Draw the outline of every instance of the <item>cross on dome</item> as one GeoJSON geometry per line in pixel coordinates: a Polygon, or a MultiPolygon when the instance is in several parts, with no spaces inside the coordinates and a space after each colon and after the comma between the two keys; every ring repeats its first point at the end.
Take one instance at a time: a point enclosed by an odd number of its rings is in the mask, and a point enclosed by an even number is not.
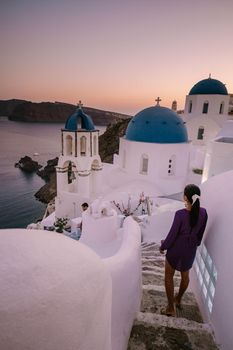
{"type": "Polygon", "coordinates": [[[80,99],[78,104],[77,104],[79,108],[82,108],[83,105],[81,100],[80,99]]]}
{"type": "Polygon", "coordinates": [[[154,101],[158,103],[155,105],[160,106],[159,102],[163,101],[159,98],[161,97],[157,97],[157,99],[154,99],[156,100],[154,101]]]}
{"type": "Polygon", "coordinates": [[[209,79],[211,79],[211,73],[209,73],[209,79]]]}

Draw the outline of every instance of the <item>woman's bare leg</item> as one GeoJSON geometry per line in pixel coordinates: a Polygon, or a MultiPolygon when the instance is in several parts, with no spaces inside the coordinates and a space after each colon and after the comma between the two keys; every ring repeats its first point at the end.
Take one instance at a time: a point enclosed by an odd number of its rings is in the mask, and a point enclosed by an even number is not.
{"type": "Polygon", "coordinates": [[[165,264],[165,285],[166,293],[168,301],[167,312],[175,313],[174,304],[174,285],[173,278],[175,271],[172,267],[168,262],[166,259],[165,264]]]}
{"type": "Polygon", "coordinates": [[[182,297],[187,289],[189,284],[189,270],[187,271],[181,272],[181,280],[180,284],[179,291],[175,298],[177,303],[178,304],[182,303],[181,302],[182,297]]]}

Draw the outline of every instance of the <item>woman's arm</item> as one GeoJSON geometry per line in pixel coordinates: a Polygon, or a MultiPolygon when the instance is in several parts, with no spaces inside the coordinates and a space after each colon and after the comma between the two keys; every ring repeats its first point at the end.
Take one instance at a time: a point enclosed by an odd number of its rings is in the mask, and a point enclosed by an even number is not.
{"type": "Polygon", "coordinates": [[[168,249],[173,245],[175,241],[180,228],[181,222],[178,212],[176,212],[175,215],[171,228],[166,238],[163,242],[161,240],[161,244],[162,243],[160,248],[160,252],[168,249]]]}

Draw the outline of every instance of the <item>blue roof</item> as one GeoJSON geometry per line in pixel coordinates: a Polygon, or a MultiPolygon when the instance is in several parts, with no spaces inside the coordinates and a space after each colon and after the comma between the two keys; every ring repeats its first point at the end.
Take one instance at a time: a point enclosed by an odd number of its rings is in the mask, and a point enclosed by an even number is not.
{"type": "Polygon", "coordinates": [[[187,130],[182,119],[174,112],[168,108],[162,107],[157,105],[157,106],[150,107],[143,110],[136,114],[129,123],[127,128],[125,137],[127,140],[143,142],[158,143],[177,143],[188,142],[187,130]]]}
{"type": "Polygon", "coordinates": [[[83,111],[81,107],[78,107],[72,115],[68,117],[67,121],[66,119],[65,129],[67,130],[74,131],[78,130],[79,119],[81,122],[81,129],[89,131],[95,130],[95,127],[92,120],[90,116],[86,115],[83,111]]]}
{"type": "Polygon", "coordinates": [[[228,95],[228,92],[224,84],[220,81],[215,79],[209,78],[200,81],[192,87],[192,88],[189,93],[189,95],[194,95],[203,94],[208,95],[213,94],[224,95],[228,95]]]}

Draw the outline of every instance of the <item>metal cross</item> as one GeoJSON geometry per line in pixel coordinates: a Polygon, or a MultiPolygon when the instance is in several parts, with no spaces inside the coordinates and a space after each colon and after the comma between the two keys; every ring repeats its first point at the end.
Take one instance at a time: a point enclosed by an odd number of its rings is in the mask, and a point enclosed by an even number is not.
{"type": "Polygon", "coordinates": [[[157,106],[159,106],[159,102],[163,100],[160,99],[160,97],[156,97],[158,98],[155,100],[157,102],[157,106]]]}
{"type": "Polygon", "coordinates": [[[80,109],[83,105],[81,100],[79,100],[78,106],[80,109]]]}

